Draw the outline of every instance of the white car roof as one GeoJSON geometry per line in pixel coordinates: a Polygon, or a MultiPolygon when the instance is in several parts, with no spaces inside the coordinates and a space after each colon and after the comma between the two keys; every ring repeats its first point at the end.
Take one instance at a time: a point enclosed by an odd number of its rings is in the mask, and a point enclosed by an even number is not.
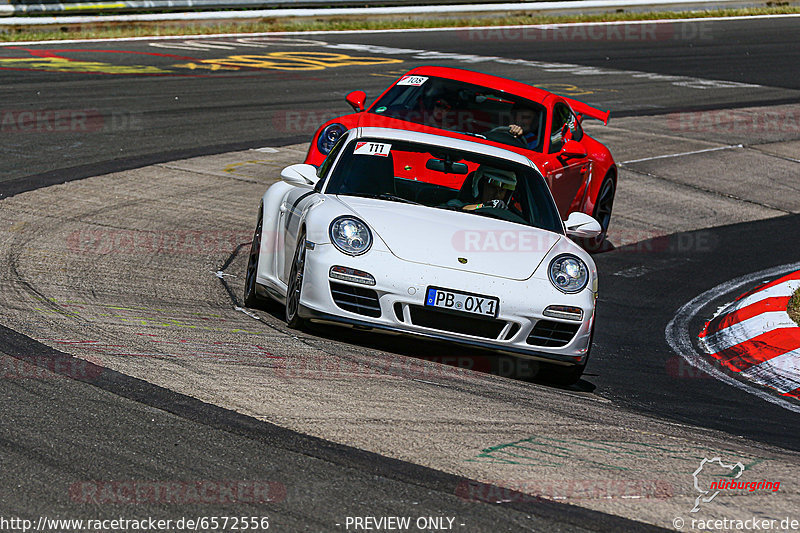
{"type": "Polygon", "coordinates": [[[534,163],[528,158],[520,154],[504,149],[476,142],[439,135],[392,128],[368,127],[361,127],[356,129],[352,138],[370,137],[391,140],[409,141],[440,146],[484,155],[504,159],[531,167],[538,170],[534,163]]]}

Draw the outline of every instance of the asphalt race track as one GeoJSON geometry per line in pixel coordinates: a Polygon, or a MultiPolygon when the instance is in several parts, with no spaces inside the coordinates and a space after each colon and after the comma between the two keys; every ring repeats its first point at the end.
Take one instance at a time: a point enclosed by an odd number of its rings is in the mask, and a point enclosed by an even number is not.
{"type": "Polygon", "coordinates": [[[355,83],[373,96],[386,87],[394,73],[421,64],[458,64],[528,81],[612,110],[614,117],[736,106],[773,105],[796,102],[800,86],[790,66],[798,62],[796,17],[754,21],[671,23],[628,30],[630,40],[623,39],[626,30],[586,32],[556,33],[552,31],[488,30],[357,35],[295,36],[276,49],[273,39],[249,39],[251,45],[183,44],[181,40],[163,41],[154,46],[147,42],[50,44],[30,47],[20,44],[0,47],[0,66],[4,69],[1,95],[4,109],[17,111],[50,109],[90,111],[85,128],[56,128],[52,135],[3,136],[5,148],[0,175],[4,181],[24,177],[26,184],[38,183],[34,176],[53,182],[199,154],[306,141],[319,119],[346,109],[342,99],[355,83]],[[417,54],[381,54],[350,51],[363,65],[334,66],[354,61],[330,60],[327,68],[292,61],[285,54],[348,54],[335,44],[366,44],[418,50],[417,54]],[[440,54],[455,54],[552,63],[548,68],[483,61],[445,61],[440,54]],[[753,85],[728,89],[694,89],[683,85],[707,86],[707,80],[753,85]],[[308,114],[286,117],[286,112],[301,110],[308,114]],[[229,60],[233,56],[251,56],[247,61],[229,60]],[[673,80],[659,80],[657,76],[678,76],[673,80]],[[334,43],[314,47],[314,42],[334,43]]]}
{"type": "MultiPolygon", "coordinates": [[[[4,467],[0,477],[3,517],[94,518],[269,517],[270,530],[359,531],[347,517],[440,517],[421,530],[500,531],[630,531],[677,527],[677,518],[727,518],[797,519],[800,406],[774,394],[738,388],[697,371],[670,347],[676,311],[700,294],[735,278],[797,262],[800,230],[800,83],[792,66],[800,61],[798,17],[587,27],[227,37],[0,46],[0,147],[0,270],[0,358],[3,362],[0,439],[4,467]],[[461,66],[512,77],[612,110],[610,126],[588,125],[588,131],[611,148],[622,171],[610,236],[614,249],[595,255],[601,277],[595,344],[585,378],[568,391],[537,382],[531,365],[449,346],[326,328],[300,333],[285,328],[280,310],[242,310],[242,280],[259,197],[284,165],[301,161],[309,137],[319,122],[347,111],[343,95],[359,87],[373,97],[402,72],[422,63],[461,66]],[[721,494],[690,515],[696,497],[691,478],[703,458],[743,463],[744,479],[782,481],[780,490],[721,494]],[[237,484],[239,492],[222,497],[224,483],[237,484]]],[[[735,294],[719,294],[695,313],[686,328],[690,338],[735,294]]]]}

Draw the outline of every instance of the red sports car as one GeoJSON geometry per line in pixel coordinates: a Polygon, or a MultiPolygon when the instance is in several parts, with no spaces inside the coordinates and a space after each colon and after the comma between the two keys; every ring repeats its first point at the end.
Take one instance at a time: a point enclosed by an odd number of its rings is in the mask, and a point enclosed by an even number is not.
{"type": "Polygon", "coordinates": [[[588,248],[597,247],[604,240],[610,221],[617,182],[617,169],[609,149],[583,132],[581,122],[585,116],[607,122],[610,112],[596,109],[581,102],[515,81],[495,76],[462,69],[426,66],[416,68],[403,75],[365,110],[366,94],[362,91],[351,92],[345,99],[356,112],[327,121],[317,130],[312,140],[305,163],[319,166],[345,131],[357,127],[384,127],[419,131],[467,138],[501,146],[524,155],[533,161],[546,179],[563,220],[570,212],[579,211],[597,218],[603,230],[599,238],[584,244],[588,248]]]}

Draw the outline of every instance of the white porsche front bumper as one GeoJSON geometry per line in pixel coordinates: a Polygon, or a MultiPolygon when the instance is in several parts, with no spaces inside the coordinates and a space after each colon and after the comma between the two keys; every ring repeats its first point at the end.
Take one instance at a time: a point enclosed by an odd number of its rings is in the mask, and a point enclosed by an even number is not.
{"type": "Polygon", "coordinates": [[[576,294],[565,294],[555,289],[547,279],[532,278],[522,281],[484,275],[453,268],[445,268],[401,260],[389,252],[373,250],[361,256],[352,257],[343,254],[330,244],[317,244],[307,250],[299,315],[310,320],[348,324],[450,341],[568,365],[582,364],[589,353],[595,306],[595,294],[588,288],[576,294]],[[427,288],[432,286],[500,298],[499,313],[496,320],[463,313],[442,311],[424,305],[427,288]],[[369,286],[354,282],[330,278],[331,266],[341,266],[360,270],[373,276],[376,284],[369,286]],[[545,317],[544,309],[552,305],[577,307],[583,310],[582,321],[545,317]]]}

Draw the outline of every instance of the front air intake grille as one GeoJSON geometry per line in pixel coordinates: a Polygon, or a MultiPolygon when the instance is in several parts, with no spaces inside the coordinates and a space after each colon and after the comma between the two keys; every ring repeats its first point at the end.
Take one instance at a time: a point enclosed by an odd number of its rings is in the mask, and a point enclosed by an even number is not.
{"type": "Polygon", "coordinates": [[[546,347],[559,347],[564,346],[569,343],[578,331],[580,324],[575,324],[558,322],[547,320],[539,320],[535,325],[527,339],[528,344],[546,347]]]}
{"type": "Polygon", "coordinates": [[[483,319],[449,313],[431,309],[422,306],[410,305],[409,309],[412,323],[418,326],[450,332],[492,339],[496,339],[506,325],[505,321],[493,319],[483,319]]]}
{"type": "Polygon", "coordinates": [[[370,289],[339,283],[330,282],[330,288],[333,300],[337,306],[344,310],[363,315],[376,318],[381,317],[381,310],[376,291],[370,289]]]}
{"type": "Polygon", "coordinates": [[[393,307],[395,315],[398,321],[402,322],[406,321],[403,314],[402,303],[398,302],[396,302],[393,307]]]}
{"type": "Polygon", "coordinates": [[[520,324],[516,323],[512,323],[511,326],[505,336],[505,340],[510,340],[518,333],[521,328],[520,324]]]}

